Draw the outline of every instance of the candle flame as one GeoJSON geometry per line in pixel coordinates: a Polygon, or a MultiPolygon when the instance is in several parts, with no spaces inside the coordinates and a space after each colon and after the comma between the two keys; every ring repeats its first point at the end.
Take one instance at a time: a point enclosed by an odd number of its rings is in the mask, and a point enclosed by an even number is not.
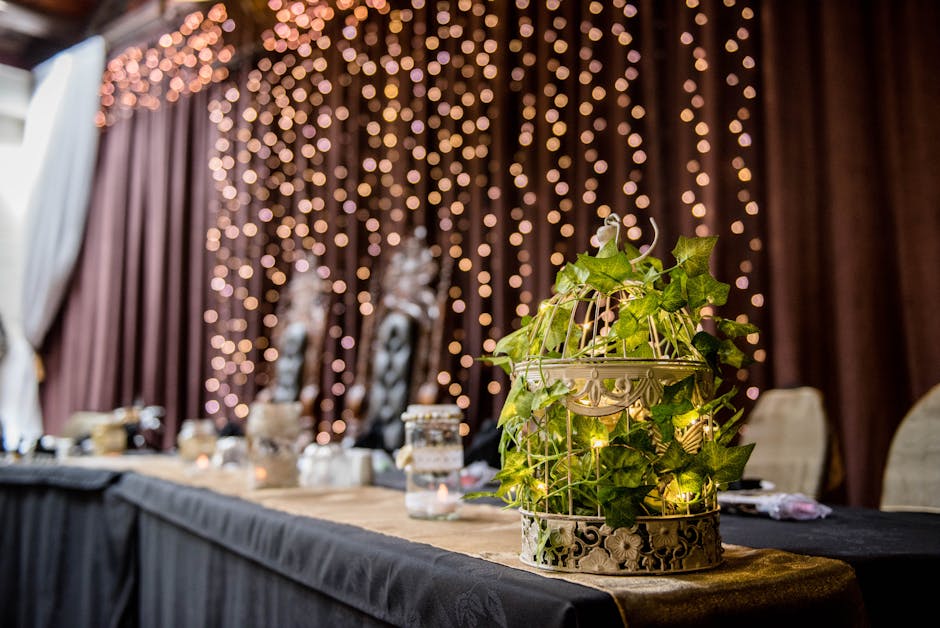
{"type": "Polygon", "coordinates": [[[254,475],[257,480],[265,480],[267,476],[267,472],[265,468],[257,465],[254,469],[254,475]]]}
{"type": "Polygon", "coordinates": [[[196,460],[196,466],[200,469],[207,469],[210,463],[209,458],[206,454],[200,454],[196,460]]]}
{"type": "Polygon", "coordinates": [[[437,499],[442,502],[447,500],[448,495],[448,491],[447,486],[442,482],[437,489],[437,499]]]}

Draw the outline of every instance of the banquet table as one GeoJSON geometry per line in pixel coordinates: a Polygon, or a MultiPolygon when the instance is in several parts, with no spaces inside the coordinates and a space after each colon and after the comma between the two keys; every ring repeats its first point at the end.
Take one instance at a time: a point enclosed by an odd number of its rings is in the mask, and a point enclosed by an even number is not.
{"type": "Polygon", "coordinates": [[[485,504],[466,505],[457,521],[416,521],[405,516],[400,490],[374,486],[345,489],[249,489],[245,473],[198,469],[172,458],[123,456],[109,459],[78,459],[66,465],[0,465],[0,597],[3,626],[562,626],[785,626],[799,621],[828,626],[897,625],[899,599],[911,617],[927,607],[928,597],[906,598],[904,592],[925,590],[927,570],[940,567],[940,517],[836,508],[830,519],[811,522],[781,522],[753,517],[722,515],[721,532],[726,545],[723,565],[710,571],[678,575],[616,577],[546,572],[527,567],[518,560],[519,513],[485,504]]]}

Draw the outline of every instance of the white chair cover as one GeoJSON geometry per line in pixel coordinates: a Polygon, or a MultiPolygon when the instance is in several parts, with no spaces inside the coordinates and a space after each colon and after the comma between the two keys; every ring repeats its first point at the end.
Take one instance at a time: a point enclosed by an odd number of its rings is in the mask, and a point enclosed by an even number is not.
{"type": "Polygon", "coordinates": [[[745,470],[744,477],[771,481],[778,492],[801,493],[817,499],[822,491],[828,443],[827,421],[821,391],[812,387],[800,387],[791,389],[771,389],[762,393],[741,431],[741,443],[756,443],[745,470]]]}
{"type": "Polygon", "coordinates": [[[940,512],[940,384],[937,384],[912,407],[900,424],[892,441],[884,474],[880,508],[885,511],[913,511],[940,512]]]}

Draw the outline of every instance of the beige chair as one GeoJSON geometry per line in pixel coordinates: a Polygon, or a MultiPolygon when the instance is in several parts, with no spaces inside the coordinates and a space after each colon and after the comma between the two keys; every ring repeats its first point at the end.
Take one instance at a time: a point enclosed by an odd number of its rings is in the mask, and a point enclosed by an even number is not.
{"type": "Polygon", "coordinates": [[[884,473],[880,509],[886,511],[907,511],[940,512],[940,384],[937,384],[910,409],[898,427],[891,444],[884,473]]]}
{"type": "Polygon", "coordinates": [[[817,499],[820,495],[823,487],[829,441],[826,415],[821,392],[814,387],[801,387],[790,389],[773,389],[762,392],[741,431],[741,443],[756,443],[744,472],[744,477],[772,482],[776,491],[803,494],[817,499]]]}

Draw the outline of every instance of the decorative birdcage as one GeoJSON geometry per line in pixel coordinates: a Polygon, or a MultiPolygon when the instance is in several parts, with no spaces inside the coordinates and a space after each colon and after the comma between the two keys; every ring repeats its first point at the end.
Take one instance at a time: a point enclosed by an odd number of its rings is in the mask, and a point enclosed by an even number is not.
{"type": "Polygon", "coordinates": [[[619,243],[620,218],[611,215],[596,235],[600,249],[596,256],[582,254],[558,273],[554,293],[520,329],[501,339],[489,360],[506,368],[513,382],[500,416],[502,465],[497,495],[521,510],[523,517],[522,562],[553,570],[619,574],[684,572],[713,567],[721,562],[717,491],[722,484],[739,479],[752,446],[731,446],[741,412],[720,423],[718,413],[733,409],[734,389],[718,395],[723,363],[743,367],[745,359],[732,338],[758,332],[752,324],[717,317],[713,309],[725,303],[729,287],[710,275],[708,263],[716,238],[681,238],[673,253],[677,263],[668,269],[650,253],[659,235],[645,253],[619,243]]]}

